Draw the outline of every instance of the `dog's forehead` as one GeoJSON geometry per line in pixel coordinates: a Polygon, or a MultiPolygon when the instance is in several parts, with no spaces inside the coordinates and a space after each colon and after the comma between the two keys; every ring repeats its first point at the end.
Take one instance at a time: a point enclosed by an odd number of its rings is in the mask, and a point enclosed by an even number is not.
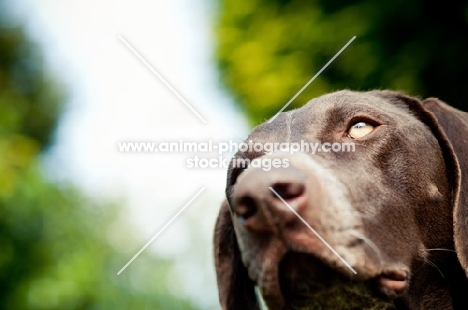
{"type": "Polygon", "coordinates": [[[343,114],[348,114],[360,110],[373,111],[377,113],[397,113],[399,109],[385,99],[369,92],[357,92],[346,90],[340,91],[324,95],[313,99],[305,105],[297,110],[317,117],[326,117],[331,111],[343,114]]]}
{"type": "Polygon", "coordinates": [[[370,93],[358,92],[343,90],[318,97],[311,100],[306,104],[300,108],[286,112],[281,113],[274,119],[270,122],[266,122],[256,127],[252,132],[248,139],[264,141],[275,141],[280,140],[286,142],[295,135],[310,133],[311,128],[321,128],[335,124],[335,125],[357,113],[364,112],[370,115],[400,117],[409,117],[408,112],[401,109],[383,98],[370,93]]]}

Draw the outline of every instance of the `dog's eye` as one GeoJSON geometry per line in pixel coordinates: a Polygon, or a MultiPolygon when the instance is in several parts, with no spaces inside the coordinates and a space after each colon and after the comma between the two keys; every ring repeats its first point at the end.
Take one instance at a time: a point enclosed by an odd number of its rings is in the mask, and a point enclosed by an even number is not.
{"type": "Polygon", "coordinates": [[[375,127],[372,125],[368,123],[364,122],[358,122],[354,124],[348,129],[347,134],[352,138],[356,139],[361,138],[367,135],[373,131],[375,127]]]}

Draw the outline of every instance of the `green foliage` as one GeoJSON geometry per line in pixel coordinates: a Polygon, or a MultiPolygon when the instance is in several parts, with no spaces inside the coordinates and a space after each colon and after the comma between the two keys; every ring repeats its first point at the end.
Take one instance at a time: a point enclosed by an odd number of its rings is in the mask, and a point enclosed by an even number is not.
{"type": "Polygon", "coordinates": [[[393,89],[424,97],[438,97],[454,106],[466,109],[464,96],[468,63],[468,42],[465,37],[468,32],[468,4],[459,1],[441,4],[433,1],[337,1],[315,0],[310,1],[294,0],[245,0],[231,1],[220,1],[220,12],[216,29],[217,43],[217,58],[224,81],[237,97],[238,101],[248,114],[252,123],[256,124],[272,116],[298,92],[354,35],[358,38],[291,104],[290,108],[301,106],[312,98],[331,91],[345,88],[358,90],[379,89],[393,89]]]}
{"type": "Polygon", "coordinates": [[[37,46],[27,40],[21,28],[9,26],[3,27],[0,34],[0,136],[16,134],[30,137],[38,142],[39,150],[48,145],[60,111],[60,106],[63,101],[63,95],[61,91],[43,69],[43,63],[37,46]]]}
{"type": "Polygon", "coordinates": [[[168,287],[168,282],[176,287],[181,285],[171,278],[171,264],[167,261],[159,260],[143,254],[127,269],[119,277],[116,273],[133,255],[109,244],[109,239],[123,238],[128,239],[129,232],[124,223],[117,222],[118,206],[102,206],[85,199],[75,190],[45,182],[39,170],[33,164],[17,172],[15,184],[7,195],[0,196],[0,249],[0,284],[0,309],[28,309],[196,309],[183,299],[178,300],[168,287]]]}
{"type": "Polygon", "coordinates": [[[119,277],[116,273],[134,254],[136,243],[129,231],[128,223],[119,220],[120,205],[104,205],[91,201],[70,186],[52,183],[45,178],[38,163],[40,154],[49,144],[60,113],[60,107],[64,98],[62,89],[48,76],[38,48],[30,42],[21,27],[11,25],[0,0],[0,253],[0,309],[12,310],[37,309],[196,309],[188,301],[176,296],[181,283],[172,274],[172,263],[143,253],[119,277]],[[125,248],[122,244],[132,245],[132,249],[125,248]]]}

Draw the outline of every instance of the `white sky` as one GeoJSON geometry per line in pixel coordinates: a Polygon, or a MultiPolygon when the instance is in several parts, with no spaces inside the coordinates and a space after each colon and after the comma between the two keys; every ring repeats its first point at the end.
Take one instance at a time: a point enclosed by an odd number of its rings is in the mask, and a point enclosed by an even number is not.
{"type": "Polygon", "coordinates": [[[57,142],[46,162],[49,171],[57,177],[71,180],[93,197],[123,197],[129,207],[124,218],[134,225],[142,244],[129,244],[129,249],[135,254],[203,185],[208,188],[197,199],[147,250],[176,259],[179,273],[185,275],[186,287],[182,289],[205,308],[216,308],[217,300],[211,244],[214,221],[223,197],[226,173],[224,169],[196,170],[185,168],[186,154],[123,154],[118,152],[117,143],[124,141],[197,141],[246,138],[247,126],[240,113],[235,110],[231,99],[220,90],[220,82],[212,59],[213,45],[211,32],[214,8],[209,0],[135,1],[86,0],[74,1],[49,0],[17,0],[12,7],[12,13],[27,21],[27,26],[33,37],[43,46],[50,65],[70,91],[71,95],[57,133],[57,142]],[[209,123],[204,125],[118,38],[118,34],[126,39],[209,123]]]}

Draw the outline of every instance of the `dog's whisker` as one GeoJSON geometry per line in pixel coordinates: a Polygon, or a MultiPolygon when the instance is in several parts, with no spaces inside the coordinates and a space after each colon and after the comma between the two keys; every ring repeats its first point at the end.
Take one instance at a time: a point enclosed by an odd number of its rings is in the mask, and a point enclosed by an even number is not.
{"type": "Polygon", "coordinates": [[[456,251],[450,249],[438,248],[435,248],[431,249],[426,249],[424,250],[428,252],[431,251],[446,251],[456,253],[456,251]]]}
{"type": "Polygon", "coordinates": [[[435,263],[431,262],[429,259],[425,258],[425,262],[437,269],[443,278],[445,278],[443,273],[442,272],[435,263]]]}
{"type": "Polygon", "coordinates": [[[350,230],[349,233],[354,236],[362,240],[378,255],[379,260],[379,264],[381,267],[382,263],[382,259],[380,249],[376,246],[377,245],[368,238],[355,230],[350,230]]]}

